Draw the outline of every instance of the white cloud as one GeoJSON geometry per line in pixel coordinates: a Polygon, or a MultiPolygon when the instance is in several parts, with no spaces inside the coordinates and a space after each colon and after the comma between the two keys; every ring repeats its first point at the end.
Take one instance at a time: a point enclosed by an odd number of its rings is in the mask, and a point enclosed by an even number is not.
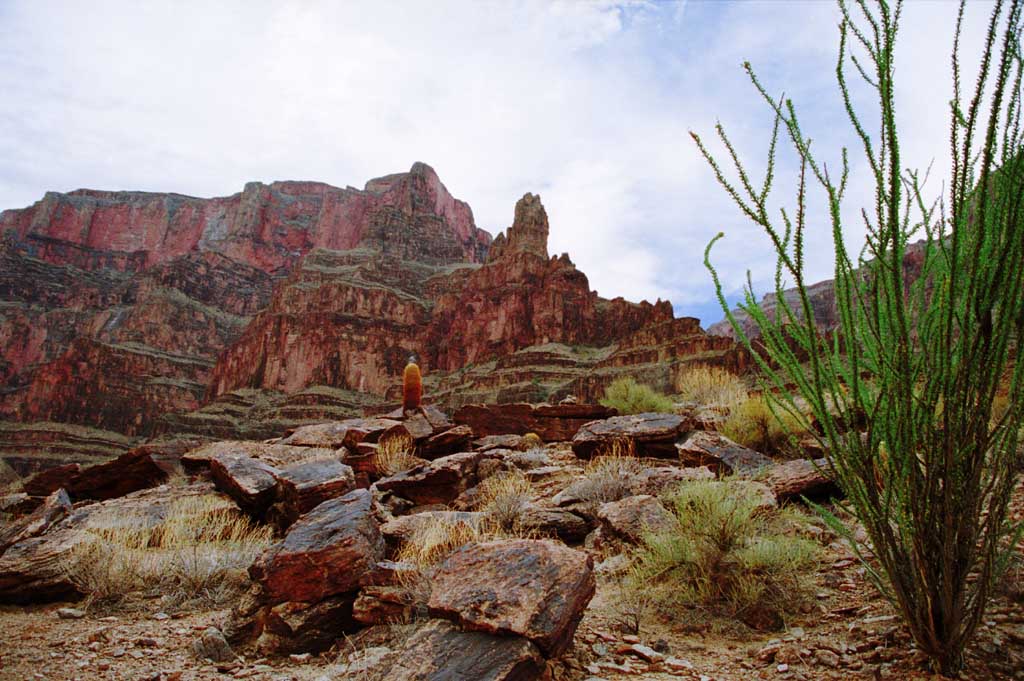
{"type": "MultiPolygon", "coordinates": [[[[677,314],[712,311],[710,282],[701,262],[706,240],[723,228],[730,236],[715,253],[730,292],[739,288],[749,268],[760,286],[769,280],[774,267],[763,236],[731,207],[687,137],[689,128],[711,136],[716,118],[727,125],[744,157],[762,165],[769,116],[746,82],[739,63],[749,58],[772,91],[785,89],[800,105],[819,150],[838,159],[837,144],[851,142],[833,82],[836,9],[825,2],[664,3],[575,1],[334,3],[330,2],[22,2],[0,4],[0,209],[27,205],[47,191],[88,187],[175,191],[204,196],[234,194],[248,180],[316,179],[344,186],[405,169],[418,159],[432,164],[455,195],[471,203],[479,225],[495,233],[510,224],[514,201],[526,191],[540,192],[552,220],[551,252],[568,252],[602,295],[673,299],[677,314]]],[[[943,3],[907,3],[900,56],[902,122],[907,123],[906,156],[920,166],[932,159],[944,170],[949,38],[955,6],[943,3]]],[[[821,231],[811,241],[820,277],[830,273],[827,233],[821,231]]],[[[987,6],[973,6],[968,44],[977,46],[987,6]]],[[[791,178],[780,178],[780,198],[792,184],[791,178]]]]}

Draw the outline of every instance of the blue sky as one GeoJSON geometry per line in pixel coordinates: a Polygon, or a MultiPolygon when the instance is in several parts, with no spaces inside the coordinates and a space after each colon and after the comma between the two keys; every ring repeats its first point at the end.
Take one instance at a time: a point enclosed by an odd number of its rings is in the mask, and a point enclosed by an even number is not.
{"type": "MultiPolygon", "coordinates": [[[[433,165],[454,195],[471,203],[479,226],[496,233],[510,224],[515,200],[526,191],[540,193],[551,219],[550,251],[568,252],[602,296],[672,300],[677,315],[699,316],[706,324],[721,318],[702,259],[703,246],[720,229],[728,234],[714,254],[727,288],[736,295],[750,270],[757,289],[765,289],[775,268],[766,238],[731,205],[694,149],[689,129],[711,138],[717,119],[726,126],[756,175],[763,168],[770,117],[739,66],[749,59],[770,89],[793,97],[823,158],[838,160],[840,147],[853,141],[833,82],[838,12],[831,2],[513,2],[509,1],[352,3],[316,2],[67,2],[0,0],[0,209],[29,205],[49,190],[66,191],[81,187],[179,192],[199,196],[231,195],[250,180],[309,179],[360,187],[368,178],[407,169],[417,159],[433,165]]],[[[948,163],[946,102],[950,98],[949,54],[956,4],[943,0],[917,0],[906,7],[897,64],[905,165],[922,167],[933,161],[936,193],[948,163]]],[[[827,229],[816,209],[808,259],[815,279],[831,276],[831,246],[827,229]]],[[[861,238],[854,216],[872,197],[854,148],[854,177],[848,209],[851,243],[861,238]]],[[[989,4],[971,3],[964,48],[971,54],[980,43],[989,4]]],[[[791,196],[793,158],[781,158],[778,205],[791,196]]]]}

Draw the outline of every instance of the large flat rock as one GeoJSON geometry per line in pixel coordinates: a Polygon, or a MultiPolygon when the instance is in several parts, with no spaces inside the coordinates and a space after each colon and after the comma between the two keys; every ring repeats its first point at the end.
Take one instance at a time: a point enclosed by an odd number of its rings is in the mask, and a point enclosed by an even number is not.
{"type": "Polygon", "coordinates": [[[432,620],[425,623],[397,649],[393,651],[364,673],[367,681],[533,681],[541,676],[545,663],[535,646],[523,638],[491,636],[483,633],[462,631],[447,621],[432,620]]]}
{"type": "Polygon", "coordinates": [[[435,577],[428,604],[431,614],[458,622],[467,629],[502,635],[520,635],[534,643],[548,656],[556,657],[570,647],[576,629],[595,590],[592,558],[557,541],[518,539],[469,544],[453,553],[442,565],[435,577]]]}
{"type": "Polygon", "coordinates": [[[631,443],[638,456],[676,458],[675,442],[684,433],[692,429],[693,423],[689,417],[676,414],[658,413],[642,413],[634,415],[618,416],[587,423],[581,427],[572,440],[573,451],[578,457],[588,459],[611,446],[613,442],[622,441],[631,443]]]}

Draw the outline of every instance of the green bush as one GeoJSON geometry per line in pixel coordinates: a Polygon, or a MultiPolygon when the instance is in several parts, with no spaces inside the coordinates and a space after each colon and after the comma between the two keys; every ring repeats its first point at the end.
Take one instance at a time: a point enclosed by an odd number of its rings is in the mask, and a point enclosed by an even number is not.
{"type": "Polygon", "coordinates": [[[758,325],[762,341],[755,347],[730,311],[710,256],[713,239],[704,258],[732,327],[762,370],[775,407],[804,420],[794,400],[794,389],[806,400],[837,479],[871,542],[863,548],[835,517],[830,520],[863,557],[867,575],[900,612],[916,643],[943,675],[957,675],[963,667],[964,651],[984,618],[986,605],[1020,538],[1022,525],[1008,517],[1008,506],[1021,471],[1019,447],[1024,414],[1024,362],[1015,361],[1024,332],[1024,222],[1024,122],[1021,118],[1022,51],[1019,37],[1024,26],[1024,0],[993,2],[986,36],[978,55],[960,55],[964,3],[960,6],[952,53],[953,93],[937,95],[933,106],[950,111],[950,174],[942,202],[926,184],[927,174],[906,168],[900,154],[894,59],[901,3],[840,0],[837,84],[864,155],[860,163],[874,182],[874,200],[857,208],[854,229],[867,235],[862,249],[847,250],[844,200],[851,166],[846,152],[827,164],[802,128],[792,101],[770,95],[747,63],[745,70],[775,120],[764,181],[750,176],[721,124],[716,131],[735,174],[731,179],[698,135],[692,135],[720,184],[746,217],[764,229],[777,255],[775,311],[768,315],[749,286],[741,307],[758,325]],[[822,221],[808,215],[808,193],[819,191],[824,200],[834,249],[835,336],[825,336],[816,323],[805,268],[806,231],[822,221]],[[799,160],[794,204],[780,210],[772,192],[780,129],[799,160]],[[861,89],[875,96],[874,121],[863,120],[854,102],[864,102],[861,89]],[[962,79],[960,63],[979,63],[977,80],[962,79]],[[786,281],[795,285],[795,297],[782,292],[786,281]]]}
{"type": "Polygon", "coordinates": [[[657,392],[648,386],[636,382],[632,377],[624,377],[615,380],[605,389],[605,397],[599,401],[604,406],[617,409],[620,414],[634,414],[652,412],[670,413],[674,411],[674,403],[666,396],[657,392]]]}
{"type": "Polygon", "coordinates": [[[676,616],[683,610],[698,618],[702,612],[734,617],[756,629],[779,628],[783,623],[783,616],[805,602],[810,581],[809,577],[818,549],[814,543],[806,539],[785,534],[786,517],[774,509],[766,509],[757,493],[746,486],[725,481],[697,481],[684,484],[667,500],[679,521],[678,529],[647,535],[633,558],[633,563],[624,587],[627,597],[636,590],[644,592],[655,610],[669,616],[676,616]]]}

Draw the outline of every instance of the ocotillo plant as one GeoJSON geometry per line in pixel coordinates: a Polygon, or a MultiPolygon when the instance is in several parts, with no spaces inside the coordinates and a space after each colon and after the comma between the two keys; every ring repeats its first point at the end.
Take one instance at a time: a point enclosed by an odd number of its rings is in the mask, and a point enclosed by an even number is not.
{"type": "Polygon", "coordinates": [[[729,311],[717,273],[710,263],[711,242],[704,258],[734,329],[760,364],[776,409],[806,420],[788,388],[793,384],[810,405],[838,480],[870,539],[870,553],[857,546],[877,587],[897,606],[915,640],[944,675],[961,670],[964,650],[979,624],[994,583],[1003,571],[1022,528],[1008,520],[1007,506],[1021,467],[1019,440],[1024,408],[1024,362],[1014,362],[1024,325],[1024,163],[1020,112],[1022,0],[998,0],[994,3],[974,88],[964,92],[960,70],[960,43],[965,6],[961,3],[953,44],[953,91],[950,105],[952,162],[948,198],[926,199],[924,175],[902,168],[895,110],[894,48],[902,6],[900,1],[841,0],[837,84],[874,181],[874,202],[860,212],[868,231],[864,252],[853,258],[845,247],[841,206],[849,184],[846,149],[838,166],[828,167],[812,149],[790,100],[770,96],[748,63],[744,68],[775,119],[765,180],[755,186],[721,125],[716,129],[739,181],[732,181],[697,134],[694,139],[721,184],[745,215],[765,230],[777,253],[776,312],[771,317],[758,305],[749,283],[742,308],[758,323],[763,345],[753,346],[729,311]],[[836,304],[840,326],[831,341],[818,330],[805,279],[804,241],[808,223],[806,196],[815,187],[824,192],[834,247],[836,304]],[[780,128],[800,159],[796,205],[776,216],[768,209],[780,128]],[[878,128],[869,127],[855,107],[847,79],[850,66],[878,96],[878,128]],[[911,282],[904,272],[904,258],[910,238],[924,237],[922,273],[911,282]],[[784,278],[790,278],[799,293],[793,306],[783,296],[784,278]],[[998,390],[1008,390],[1006,411],[992,408],[998,390]]]}
{"type": "Polygon", "coordinates": [[[409,361],[406,366],[403,373],[403,410],[413,410],[420,407],[422,398],[422,380],[420,368],[415,362],[415,357],[410,357],[409,361]]]}

